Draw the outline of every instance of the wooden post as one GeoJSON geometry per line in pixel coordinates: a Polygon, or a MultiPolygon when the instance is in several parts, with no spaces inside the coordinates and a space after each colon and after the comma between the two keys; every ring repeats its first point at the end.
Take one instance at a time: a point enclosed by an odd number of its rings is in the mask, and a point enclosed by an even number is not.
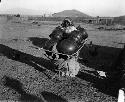
{"type": "Polygon", "coordinates": [[[118,98],[118,102],[125,102],[125,94],[124,90],[120,89],[119,88],[118,98]]]}

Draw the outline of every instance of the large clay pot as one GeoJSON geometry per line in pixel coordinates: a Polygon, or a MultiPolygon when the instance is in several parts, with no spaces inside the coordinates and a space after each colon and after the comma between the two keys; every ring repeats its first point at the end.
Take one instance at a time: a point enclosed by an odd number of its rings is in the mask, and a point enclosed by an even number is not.
{"type": "Polygon", "coordinates": [[[57,51],[60,53],[66,54],[70,55],[76,52],[78,49],[77,43],[72,40],[68,39],[65,39],[63,40],[57,44],[57,51]]]}
{"type": "Polygon", "coordinates": [[[49,36],[52,40],[57,42],[61,40],[63,36],[63,32],[64,33],[62,29],[60,27],[56,27],[49,36]]]}
{"type": "Polygon", "coordinates": [[[88,35],[85,31],[81,30],[75,30],[77,31],[73,31],[70,38],[70,39],[74,40],[78,45],[80,43],[88,37],[88,35]]]}

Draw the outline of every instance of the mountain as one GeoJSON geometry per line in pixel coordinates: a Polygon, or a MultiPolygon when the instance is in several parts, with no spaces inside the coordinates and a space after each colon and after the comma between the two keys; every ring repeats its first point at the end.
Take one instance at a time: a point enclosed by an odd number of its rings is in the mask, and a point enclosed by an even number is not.
{"type": "Polygon", "coordinates": [[[64,11],[56,13],[55,13],[51,16],[56,17],[90,17],[90,16],[81,12],[77,10],[64,10],[64,11]]]}

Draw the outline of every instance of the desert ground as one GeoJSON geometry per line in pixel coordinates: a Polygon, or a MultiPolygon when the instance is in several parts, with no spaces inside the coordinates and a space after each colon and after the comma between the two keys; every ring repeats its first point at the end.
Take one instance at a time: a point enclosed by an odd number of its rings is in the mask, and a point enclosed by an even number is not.
{"type": "MultiPolygon", "coordinates": [[[[118,86],[119,82],[117,81],[110,81],[106,79],[102,80],[98,78],[92,76],[86,73],[80,73],[74,78],[66,77],[61,79],[64,79],[60,81],[54,79],[53,81],[51,78],[55,73],[53,70],[56,66],[48,59],[46,57],[43,50],[39,50],[34,47],[42,47],[49,35],[55,27],[57,27],[62,22],[50,21],[40,21],[36,24],[32,23],[32,21],[4,20],[3,17],[0,21],[0,100],[7,100],[23,102],[62,102],[117,102],[118,88],[120,87],[118,86]]],[[[94,47],[98,47],[97,53],[94,55],[89,55],[89,48],[85,47],[81,50],[80,56],[85,60],[87,60],[86,63],[81,60],[80,63],[85,63],[86,66],[96,69],[106,71],[110,71],[110,68],[115,60],[118,56],[124,46],[125,40],[125,30],[111,31],[100,30],[96,29],[98,25],[85,24],[81,23],[75,23],[75,27],[76,26],[80,25],[86,29],[88,34],[88,40],[87,44],[89,45],[90,41],[93,41],[94,47]]]]}

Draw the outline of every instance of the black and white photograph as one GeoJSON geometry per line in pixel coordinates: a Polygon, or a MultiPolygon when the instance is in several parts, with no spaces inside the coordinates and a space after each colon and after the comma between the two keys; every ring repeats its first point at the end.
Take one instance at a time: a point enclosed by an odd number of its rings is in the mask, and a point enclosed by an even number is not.
{"type": "Polygon", "coordinates": [[[0,0],[0,102],[125,102],[125,0],[0,0]]]}

